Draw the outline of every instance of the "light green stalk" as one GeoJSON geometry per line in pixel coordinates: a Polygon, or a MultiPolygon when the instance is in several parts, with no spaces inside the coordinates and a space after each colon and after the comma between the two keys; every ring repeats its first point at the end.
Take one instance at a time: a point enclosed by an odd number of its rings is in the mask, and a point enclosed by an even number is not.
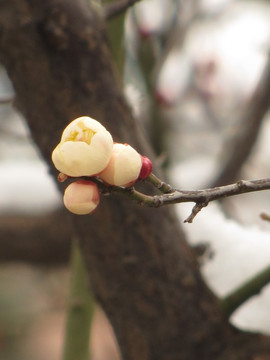
{"type": "Polygon", "coordinates": [[[77,240],[75,239],[73,242],[71,254],[71,270],[70,289],[68,309],[66,324],[66,330],[63,356],[62,360],[89,360],[90,358],[89,342],[91,326],[94,309],[94,302],[87,286],[87,276],[86,269],[77,240]]]}
{"type": "MultiPolygon", "coordinates": [[[[107,23],[107,32],[112,53],[114,62],[117,68],[121,81],[123,78],[125,62],[125,54],[124,35],[124,31],[125,17],[126,13],[124,12],[114,18],[110,19],[107,23]]],[[[112,0],[104,0],[101,2],[105,5],[114,1],[112,0]]]]}
{"type": "Polygon", "coordinates": [[[270,281],[270,266],[268,266],[233,292],[221,300],[220,303],[222,309],[227,317],[228,317],[240,306],[246,301],[253,296],[259,294],[263,287],[267,285],[270,281]]]}

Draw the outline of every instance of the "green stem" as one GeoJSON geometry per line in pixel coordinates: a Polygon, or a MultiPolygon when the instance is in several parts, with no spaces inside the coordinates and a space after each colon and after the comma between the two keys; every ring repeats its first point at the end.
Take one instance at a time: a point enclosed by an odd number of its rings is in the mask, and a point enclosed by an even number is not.
{"type": "Polygon", "coordinates": [[[229,295],[224,298],[220,301],[220,305],[226,316],[228,317],[241,305],[247,300],[251,297],[259,293],[260,293],[261,289],[270,282],[270,266],[269,266],[263,270],[256,275],[255,276],[229,295]]]}
{"type": "Polygon", "coordinates": [[[63,360],[90,360],[89,351],[89,345],[90,331],[94,309],[94,303],[87,286],[87,275],[85,266],[77,240],[75,239],[73,243],[71,255],[71,271],[70,288],[68,312],[67,316],[65,340],[63,355],[63,360]]]}
{"type": "Polygon", "coordinates": [[[171,185],[168,184],[159,179],[157,176],[152,173],[151,173],[146,180],[158,189],[163,193],[170,193],[174,191],[174,190],[171,185]]]}
{"type": "MultiPolygon", "coordinates": [[[[110,19],[107,23],[107,32],[112,53],[113,58],[122,82],[124,72],[125,58],[124,35],[125,11],[114,18],[110,19]]],[[[113,0],[103,0],[103,4],[108,4],[113,3],[113,0]]]]}
{"type": "Polygon", "coordinates": [[[154,94],[153,74],[153,70],[157,61],[159,54],[159,41],[156,37],[152,36],[149,39],[141,39],[138,54],[138,59],[141,71],[143,75],[148,96],[149,104],[149,117],[150,121],[148,127],[148,131],[150,140],[157,157],[167,152],[166,138],[167,134],[167,126],[165,123],[159,107],[155,99],[154,94]]]}

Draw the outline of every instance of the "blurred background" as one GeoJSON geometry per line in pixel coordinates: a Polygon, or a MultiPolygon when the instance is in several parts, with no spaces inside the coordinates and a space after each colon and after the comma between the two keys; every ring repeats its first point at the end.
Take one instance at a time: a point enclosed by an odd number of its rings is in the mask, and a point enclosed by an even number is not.
{"type": "MultiPolygon", "coordinates": [[[[124,90],[136,120],[141,123],[151,142],[172,186],[184,189],[199,189],[243,179],[257,179],[270,177],[270,119],[268,110],[270,103],[269,51],[270,47],[270,1],[245,0],[143,0],[128,11],[125,20],[124,46],[125,50],[124,90]]],[[[69,278],[68,266],[36,266],[18,262],[0,262],[0,360],[33,359],[37,360],[60,359],[63,342],[69,278]]],[[[191,245],[207,244],[207,250],[201,258],[202,273],[211,289],[220,297],[226,296],[261,270],[270,265],[270,223],[260,218],[261,213],[270,214],[270,195],[264,191],[228,199],[220,203],[213,203],[199,213],[192,224],[182,224],[191,245]]],[[[15,98],[12,86],[4,69],[0,69],[0,218],[13,222],[15,227],[20,217],[36,217],[51,213],[62,207],[62,200],[44,162],[32,140],[25,121],[12,105],[15,98]]],[[[231,322],[239,328],[270,334],[270,288],[266,285],[259,295],[252,297],[232,315],[231,322]]],[[[119,358],[112,331],[101,309],[96,307],[91,338],[92,360],[115,360],[119,358]]],[[[192,204],[178,204],[176,208],[180,223],[190,214],[192,204]]],[[[0,239],[3,234],[4,221],[0,221],[0,239]]],[[[18,241],[25,242],[18,226],[18,241]]]]}

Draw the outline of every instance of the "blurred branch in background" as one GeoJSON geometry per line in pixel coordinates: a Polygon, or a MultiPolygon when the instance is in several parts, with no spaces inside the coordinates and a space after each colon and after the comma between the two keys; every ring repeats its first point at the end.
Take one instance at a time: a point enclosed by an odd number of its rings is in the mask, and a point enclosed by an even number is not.
{"type": "Polygon", "coordinates": [[[222,167],[219,174],[211,185],[213,187],[227,184],[234,181],[239,178],[239,176],[242,167],[250,154],[257,139],[258,134],[266,114],[270,106],[270,56],[268,56],[267,62],[263,71],[259,82],[252,96],[245,109],[236,129],[236,131],[232,138],[224,144],[224,149],[221,158],[225,158],[225,162],[221,160],[222,167]]]}
{"type": "Polygon", "coordinates": [[[129,81],[130,74],[127,73],[135,65],[141,76],[141,81],[144,83],[139,86],[144,89],[144,102],[147,103],[147,110],[146,119],[143,123],[143,126],[152,145],[156,154],[159,156],[163,153],[166,147],[164,143],[164,136],[166,132],[166,127],[164,124],[160,110],[154,96],[154,83],[153,72],[155,64],[161,53],[159,38],[154,34],[148,33],[139,27],[138,20],[138,15],[137,13],[140,8],[140,5],[133,8],[130,12],[130,20],[134,27],[136,35],[136,47],[129,51],[129,45],[127,48],[126,83],[129,81]],[[133,64],[130,66],[132,56],[133,64]]]}
{"type": "Polygon", "coordinates": [[[125,77],[126,85],[130,83],[137,86],[142,95],[144,105],[146,109],[145,114],[140,113],[137,117],[141,122],[154,149],[156,154],[168,162],[167,146],[168,124],[160,106],[159,99],[155,90],[156,77],[158,73],[157,67],[163,55],[166,44],[170,33],[175,31],[175,27],[178,20],[180,2],[176,1],[160,2],[160,5],[163,10],[161,18],[158,10],[154,7],[151,16],[147,21],[149,15],[145,17],[147,6],[151,7],[151,2],[143,2],[137,5],[129,11],[127,22],[127,33],[126,46],[127,50],[126,75],[125,77]],[[138,74],[134,78],[134,72],[138,74]],[[158,22],[162,22],[160,24],[156,27],[158,22]],[[140,79],[140,83],[138,85],[138,79],[140,79]]]}
{"type": "Polygon", "coordinates": [[[14,95],[10,95],[12,96],[1,96],[0,99],[0,105],[2,105],[11,104],[14,100],[15,96],[14,98],[14,95]]]}
{"type": "Polygon", "coordinates": [[[237,289],[228,295],[220,301],[220,305],[226,316],[229,318],[234,311],[246,301],[253,296],[259,294],[263,287],[267,285],[270,281],[270,265],[257,274],[252,278],[237,289]]]}
{"type": "Polygon", "coordinates": [[[126,11],[129,7],[133,6],[136,2],[140,1],[142,0],[119,0],[117,1],[113,1],[110,3],[104,6],[104,11],[106,20],[112,20],[110,19],[126,11]]]}
{"type": "Polygon", "coordinates": [[[124,72],[125,60],[124,30],[125,16],[125,12],[135,1],[128,1],[124,1],[119,3],[112,0],[103,0],[105,17],[107,21],[106,23],[108,30],[107,32],[109,40],[111,50],[115,65],[117,69],[119,77],[119,80],[122,84],[122,77],[124,72]],[[120,11],[117,11],[119,5],[120,7],[120,11]]]}
{"type": "Polygon", "coordinates": [[[48,214],[36,216],[30,215],[0,215],[0,244],[1,248],[0,257],[0,262],[13,261],[21,261],[38,265],[54,265],[58,266],[68,263],[70,256],[70,248],[72,232],[72,228],[70,223],[66,218],[66,214],[65,210],[60,210],[48,214]]]}

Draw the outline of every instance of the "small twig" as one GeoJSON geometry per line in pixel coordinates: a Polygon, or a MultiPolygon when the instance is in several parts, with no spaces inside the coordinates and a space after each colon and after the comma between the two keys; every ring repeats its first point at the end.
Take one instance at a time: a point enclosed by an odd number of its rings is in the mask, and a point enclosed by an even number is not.
{"type": "Polygon", "coordinates": [[[203,203],[203,202],[201,203],[196,203],[192,210],[191,214],[190,214],[186,220],[184,220],[184,223],[192,223],[194,218],[195,218],[196,215],[200,212],[202,208],[207,206],[208,204],[208,202],[203,203]]]}
{"type": "Polygon", "coordinates": [[[270,222],[270,215],[265,213],[261,213],[260,216],[262,220],[270,222]]]}
{"type": "Polygon", "coordinates": [[[14,95],[9,95],[11,96],[5,96],[7,97],[4,96],[0,97],[0,105],[2,105],[11,104],[14,100],[14,95]]]}
{"type": "MultiPolygon", "coordinates": [[[[157,207],[161,206],[160,202],[163,200],[158,196],[150,196],[142,193],[138,191],[133,187],[129,187],[125,188],[126,187],[113,186],[107,185],[97,178],[91,178],[91,181],[95,182],[98,186],[100,191],[103,195],[110,195],[111,193],[115,193],[122,194],[137,202],[138,204],[151,207],[157,207]]],[[[90,179],[86,177],[82,177],[86,180],[90,179]]]]}
{"type": "MultiPolygon", "coordinates": [[[[138,204],[150,207],[160,207],[164,205],[167,205],[186,202],[193,202],[196,204],[193,209],[192,212],[185,222],[191,223],[202,208],[207,206],[209,202],[227,197],[238,195],[246,193],[266,190],[270,190],[270,178],[255,180],[241,180],[236,183],[228,185],[200,190],[183,190],[173,189],[170,185],[163,182],[152,173],[147,180],[157,188],[165,193],[158,195],[151,196],[138,191],[133,187],[124,188],[126,187],[111,186],[107,185],[97,178],[91,178],[99,187],[100,191],[104,194],[120,193],[129,197],[138,203],[138,204]]],[[[90,178],[84,177],[85,180],[90,178]]]]}
{"type": "Polygon", "coordinates": [[[109,20],[114,17],[115,17],[125,11],[130,7],[134,5],[137,2],[141,0],[121,0],[108,4],[105,6],[104,7],[105,20],[109,20]]]}
{"type": "Polygon", "coordinates": [[[166,205],[169,204],[186,202],[207,203],[211,201],[216,200],[223,198],[242,194],[252,192],[266,190],[270,190],[270,177],[265,179],[253,180],[241,180],[236,183],[228,185],[217,187],[201,190],[175,190],[171,193],[158,196],[162,198],[162,204],[166,205]]]}
{"type": "Polygon", "coordinates": [[[152,173],[151,173],[147,179],[146,180],[154,186],[163,193],[170,193],[174,191],[174,190],[171,185],[168,184],[160,180],[157,176],[152,173]]]}

